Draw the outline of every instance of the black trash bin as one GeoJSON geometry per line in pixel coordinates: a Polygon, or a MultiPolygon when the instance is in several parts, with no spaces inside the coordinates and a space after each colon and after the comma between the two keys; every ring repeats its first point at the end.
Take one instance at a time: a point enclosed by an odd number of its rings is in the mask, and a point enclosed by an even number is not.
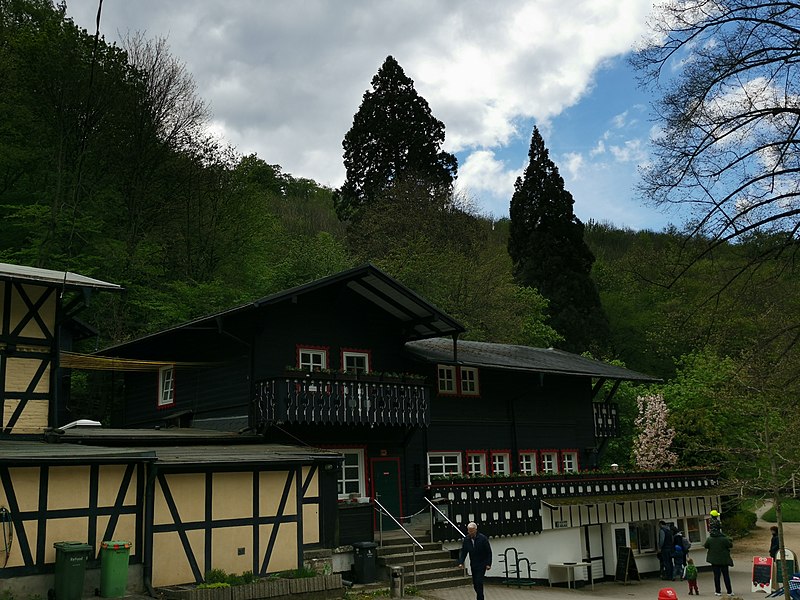
{"type": "Polygon", "coordinates": [[[357,542],[353,543],[354,553],[354,578],[356,583],[374,583],[377,579],[377,548],[378,544],[374,542],[357,542]]]}

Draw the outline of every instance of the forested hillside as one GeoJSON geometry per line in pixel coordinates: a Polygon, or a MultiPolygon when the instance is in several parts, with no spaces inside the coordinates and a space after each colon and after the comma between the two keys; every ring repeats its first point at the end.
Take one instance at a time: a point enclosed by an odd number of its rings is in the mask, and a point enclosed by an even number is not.
{"type": "MultiPolygon", "coordinates": [[[[209,112],[179,58],[171,56],[165,42],[132,35],[121,49],[76,28],[49,0],[0,0],[0,261],[73,271],[123,285],[125,293],[99,295],[82,317],[100,333],[84,349],[91,350],[273,293],[366,261],[374,263],[465,324],[471,339],[548,346],[562,339],[547,320],[547,302],[537,290],[515,282],[508,250],[509,221],[484,218],[465,199],[439,193],[420,195],[417,180],[400,179],[365,202],[355,194],[345,203],[335,191],[289,174],[255,156],[244,156],[205,133],[209,112]]],[[[586,223],[584,238],[595,259],[591,273],[608,320],[609,334],[598,356],[667,379],[664,391],[678,433],[675,441],[683,465],[736,460],[735,448],[754,443],[751,406],[776,405],[784,395],[800,392],[796,377],[775,380],[770,375],[775,366],[799,374],[796,345],[783,326],[786,314],[800,314],[797,266],[780,258],[762,255],[766,239],[758,234],[709,249],[701,237],[689,240],[676,228],[660,232],[623,230],[609,223],[586,223]],[[757,270],[741,270],[759,260],[757,270]]],[[[624,406],[622,439],[612,448],[607,461],[629,461],[636,390],[624,386],[618,395],[624,406]]],[[[780,428],[784,413],[775,413],[766,427],[780,428]]],[[[456,167],[442,157],[449,174],[456,167]]]]}

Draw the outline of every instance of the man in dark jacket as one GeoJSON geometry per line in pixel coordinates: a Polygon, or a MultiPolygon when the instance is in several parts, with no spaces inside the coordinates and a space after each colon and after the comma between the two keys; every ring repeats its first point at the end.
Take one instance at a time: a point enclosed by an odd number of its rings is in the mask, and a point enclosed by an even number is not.
{"type": "Polygon", "coordinates": [[[672,555],[674,547],[673,534],[669,525],[663,521],[659,521],[658,543],[659,549],[659,557],[661,565],[661,578],[665,580],[674,580],[672,555]]]}
{"type": "Polygon", "coordinates": [[[711,564],[714,578],[715,592],[715,596],[721,596],[720,576],[723,578],[727,595],[732,595],[731,582],[729,572],[729,567],[733,565],[731,554],[731,550],[733,543],[731,539],[722,533],[721,529],[716,528],[711,531],[709,536],[705,541],[704,546],[707,550],[707,562],[711,564]]]}
{"type": "Polygon", "coordinates": [[[463,540],[459,558],[459,566],[463,568],[465,560],[468,554],[470,558],[470,564],[474,589],[476,593],[476,600],[484,600],[483,584],[485,572],[491,568],[492,560],[492,553],[490,544],[488,539],[484,534],[478,533],[476,523],[470,522],[467,527],[467,531],[468,535],[463,540]]]}
{"type": "Polygon", "coordinates": [[[774,561],[777,557],[779,549],[779,543],[778,526],[771,526],[770,529],[772,535],[770,543],[769,555],[774,561]]]}

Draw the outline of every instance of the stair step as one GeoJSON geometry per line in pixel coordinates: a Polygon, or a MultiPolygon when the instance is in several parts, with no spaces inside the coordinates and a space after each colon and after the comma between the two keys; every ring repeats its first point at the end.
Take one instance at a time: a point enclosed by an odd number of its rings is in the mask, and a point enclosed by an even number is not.
{"type": "MultiPolygon", "coordinates": [[[[450,557],[438,559],[421,561],[417,559],[416,566],[417,571],[447,568],[455,568],[456,562],[450,557]]],[[[402,566],[405,571],[409,571],[413,569],[414,563],[411,557],[392,557],[392,560],[385,560],[379,561],[386,566],[402,566]]]]}
{"type": "Polygon", "coordinates": [[[413,586],[418,589],[437,589],[459,587],[470,585],[472,585],[471,578],[457,577],[459,578],[445,578],[422,581],[418,581],[417,585],[414,586],[413,581],[406,581],[406,586],[413,586]]]}
{"type": "Polygon", "coordinates": [[[421,549],[417,546],[408,543],[398,544],[386,544],[378,548],[379,555],[402,553],[406,552],[411,553],[415,547],[417,553],[428,551],[441,551],[442,546],[441,543],[433,543],[429,542],[422,544],[423,548],[421,549]]]}
{"type": "MultiPolygon", "coordinates": [[[[432,569],[423,571],[417,570],[417,582],[449,578],[464,579],[463,571],[457,567],[448,567],[450,568],[432,569]]],[[[404,572],[406,584],[409,585],[414,579],[414,574],[412,570],[408,570],[404,572]]]]}
{"type": "Polygon", "coordinates": [[[450,553],[446,551],[433,551],[429,552],[417,552],[416,554],[408,553],[401,553],[386,555],[378,555],[376,560],[392,564],[403,563],[410,563],[416,560],[417,563],[431,561],[451,560],[455,565],[456,559],[452,557],[450,553]]]}

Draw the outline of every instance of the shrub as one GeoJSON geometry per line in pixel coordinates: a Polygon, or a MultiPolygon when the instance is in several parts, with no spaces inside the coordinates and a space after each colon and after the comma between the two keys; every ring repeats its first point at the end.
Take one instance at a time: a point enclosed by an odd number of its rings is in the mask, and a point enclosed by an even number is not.
{"type": "Polygon", "coordinates": [[[279,573],[279,577],[286,578],[302,578],[313,577],[317,576],[317,572],[311,569],[304,566],[297,569],[284,571],[279,573]]]}
{"type": "Polygon", "coordinates": [[[213,583],[204,583],[197,585],[197,589],[210,589],[227,588],[231,587],[229,583],[223,582],[215,582],[213,583]]]}
{"type": "Polygon", "coordinates": [[[205,575],[205,584],[224,583],[228,583],[228,574],[224,570],[220,569],[212,569],[207,571],[205,575]]]}

